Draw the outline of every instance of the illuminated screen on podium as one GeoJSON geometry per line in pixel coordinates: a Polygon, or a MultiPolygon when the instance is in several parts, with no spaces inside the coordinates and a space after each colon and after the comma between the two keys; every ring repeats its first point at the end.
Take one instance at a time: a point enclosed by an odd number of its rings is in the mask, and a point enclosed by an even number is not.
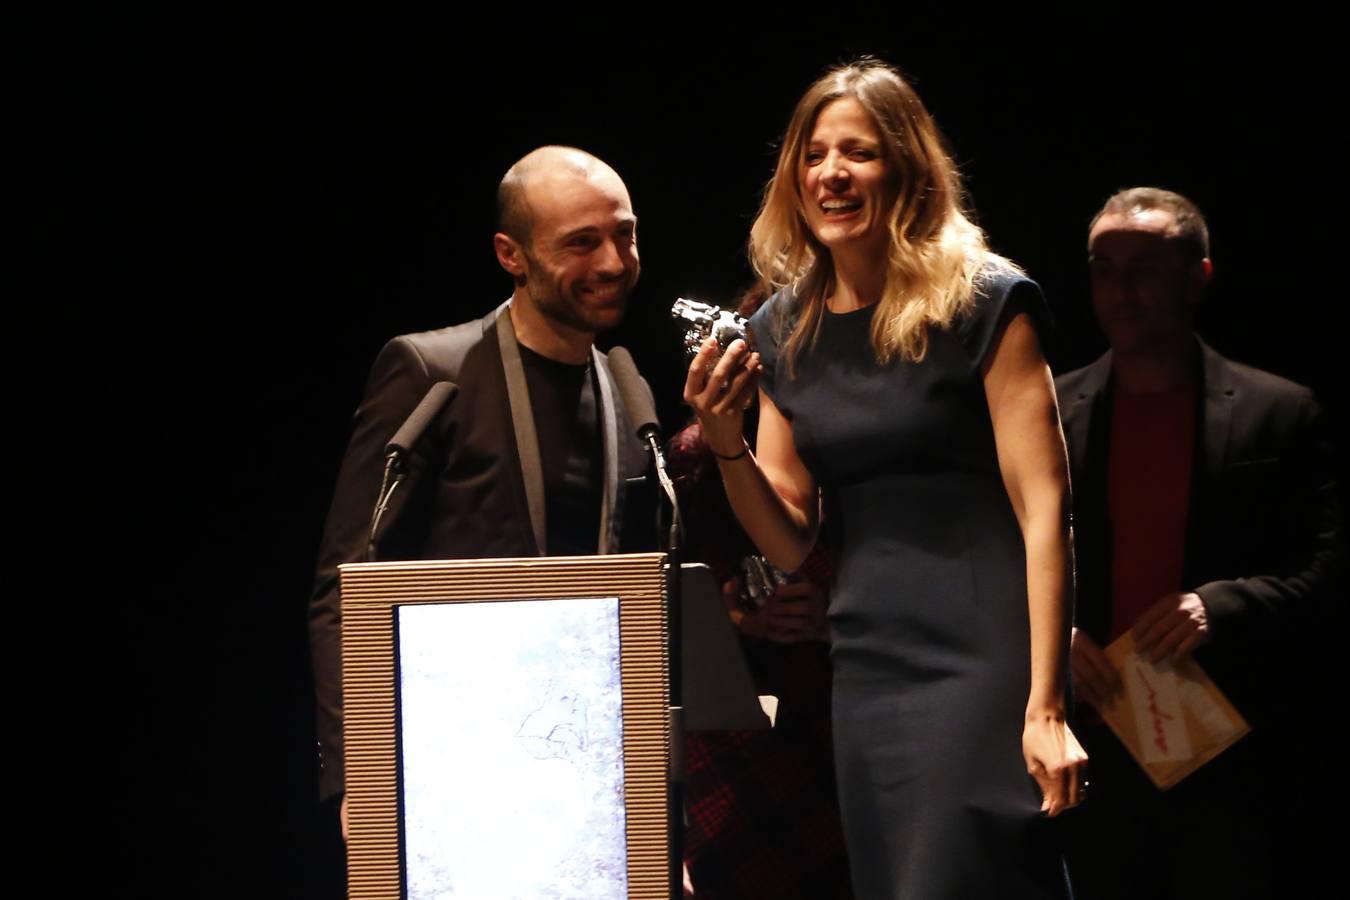
{"type": "Polygon", "coordinates": [[[404,892],[408,898],[584,897],[599,900],[628,897],[619,599],[612,597],[455,603],[396,606],[398,751],[404,892]]]}

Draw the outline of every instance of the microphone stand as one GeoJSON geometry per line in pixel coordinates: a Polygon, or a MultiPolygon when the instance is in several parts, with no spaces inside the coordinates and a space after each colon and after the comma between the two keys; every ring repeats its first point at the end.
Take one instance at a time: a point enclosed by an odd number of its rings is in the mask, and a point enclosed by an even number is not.
{"type": "Polygon", "coordinates": [[[375,562],[378,545],[378,528],[396,490],[402,482],[407,470],[407,461],[417,443],[424,435],[434,420],[456,396],[458,389],[452,382],[442,381],[433,384],[387,444],[383,478],[372,515],[365,555],[365,562],[375,562]]]}
{"type": "MultiPolygon", "coordinates": [[[[666,560],[665,570],[668,683],[668,725],[670,734],[668,784],[668,840],[669,860],[668,881],[672,900],[680,900],[683,893],[683,843],[684,821],[683,792],[683,719],[682,610],[681,519],[676,491],[667,471],[659,437],[659,428],[650,389],[642,379],[628,351],[616,346],[609,352],[609,364],[625,406],[628,410],[638,438],[650,450],[659,482],[669,501],[671,511],[670,528],[665,542],[666,560]]],[[[657,501],[656,530],[659,542],[661,532],[660,505],[657,501]]]]}
{"type": "MultiPolygon", "coordinates": [[[[670,756],[668,809],[670,858],[670,883],[672,900],[681,900],[683,893],[684,804],[683,799],[684,757],[684,741],[682,692],[682,521],[675,487],[668,473],[656,429],[652,428],[644,434],[653,458],[658,480],[668,500],[671,512],[664,550],[667,556],[666,577],[669,681],[670,737],[670,756]]],[[[658,505],[658,535],[660,530],[658,505]]]]}
{"type": "Polygon", "coordinates": [[[382,518],[388,507],[393,495],[402,482],[405,471],[401,450],[394,448],[387,453],[382,481],[371,521],[365,557],[366,562],[376,561],[377,543],[377,532],[382,518]]]}

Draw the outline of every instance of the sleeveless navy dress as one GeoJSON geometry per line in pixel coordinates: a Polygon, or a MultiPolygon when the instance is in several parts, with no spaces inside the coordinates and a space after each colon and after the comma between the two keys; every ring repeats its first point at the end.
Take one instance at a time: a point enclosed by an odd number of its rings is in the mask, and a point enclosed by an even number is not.
{"type": "Polygon", "coordinates": [[[1064,870],[1034,782],[1027,773],[1020,743],[1031,676],[1024,542],[1001,477],[980,367],[1002,318],[1025,310],[1039,328],[1047,319],[1039,287],[1015,275],[985,271],[973,312],[949,330],[930,329],[925,360],[878,365],[868,335],[875,307],[824,316],[817,343],[799,354],[793,378],[777,352],[794,319],[792,292],[779,292],[750,323],[766,369],[761,384],[792,425],[795,447],[823,493],[825,535],[836,558],[836,580],[831,593],[834,737],[841,809],[855,891],[860,900],[1064,897],[1064,870]]]}

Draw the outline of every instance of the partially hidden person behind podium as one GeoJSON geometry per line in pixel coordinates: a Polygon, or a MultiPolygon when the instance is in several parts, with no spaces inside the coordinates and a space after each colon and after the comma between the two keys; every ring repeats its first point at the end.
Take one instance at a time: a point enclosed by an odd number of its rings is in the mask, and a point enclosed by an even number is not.
{"type": "Polygon", "coordinates": [[[1197,337],[1193,319],[1213,274],[1207,223],[1195,203],[1172,191],[1138,186],[1110,197],[1088,227],[1091,304],[1111,349],[1096,362],[1057,378],[1071,462],[1078,555],[1078,600],[1071,654],[1077,708],[1074,721],[1093,760],[1092,795],[1065,822],[1071,870],[1081,898],[1292,897],[1332,895],[1316,886],[1329,861],[1315,858],[1320,829],[1294,810],[1309,769],[1314,803],[1325,802],[1339,779],[1326,777],[1343,751],[1323,749],[1336,731],[1325,726],[1344,696],[1324,697],[1326,679],[1299,677],[1307,662],[1326,666],[1314,649],[1330,604],[1344,602],[1344,543],[1326,429],[1311,390],[1225,358],[1197,337]],[[1159,661],[1193,657],[1252,726],[1252,732],[1165,793],[1157,789],[1096,714],[1125,695],[1122,678],[1103,648],[1128,631],[1142,654],[1159,661]]]}
{"type": "MultiPolygon", "coordinates": [[[[818,544],[800,569],[774,590],[746,590],[745,558],[756,552],[729,507],[713,456],[696,421],[675,435],[667,446],[668,469],[680,494],[686,558],[706,564],[722,586],[723,602],[735,627],[758,692],[779,698],[773,728],[754,730],[686,731],[684,793],[687,812],[684,849],[694,895],[702,900],[851,900],[849,872],[836,795],[830,721],[830,676],[826,614],[832,567],[824,544],[818,544]]],[[[748,318],[769,298],[761,283],[744,292],[736,311],[748,318]]],[[[746,412],[748,434],[754,434],[754,408],[746,412]]]]}
{"type": "Polygon", "coordinates": [[[511,298],[486,318],[434,331],[395,337],[378,354],[359,405],[324,531],[310,606],[310,636],[316,684],[321,798],[329,803],[339,796],[343,833],[347,827],[343,756],[339,565],[362,560],[384,467],[386,444],[435,383],[452,382],[458,390],[409,461],[408,490],[397,493],[379,528],[378,559],[488,558],[595,554],[617,551],[626,480],[641,475],[646,463],[610,377],[605,356],[593,347],[596,334],[618,325],[639,273],[635,215],[625,184],[608,164],[577,148],[545,146],[530,153],[510,167],[498,189],[498,228],[492,239],[497,260],[515,282],[511,298]]]}
{"type": "Polygon", "coordinates": [[[759,274],[780,290],[751,320],[756,349],[735,341],[718,360],[716,342],[708,341],[690,366],[684,396],[696,412],[738,518],[767,559],[786,571],[796,570],[812,549],[823,518],[836,567],[829,613],[834,674],[832,715],[839,798],[855,894],[863,898],[1061,897],[1067,889],[1051,823],[1044,819],[1077,802],[1084,756],[1065,721],[1071,563],[1067,464],[1051,380],[1037,336],[1044,303],[1036,285],[986,247],[984,235],[965,215],[957,170],[916,93],[894,69],[866,60],[832,70],[812,85],[796,107],[751,235],[751,256],[759,274]],[[760,412],[755,453],[749,453],[740,428],[758,379],[760,412]]]}

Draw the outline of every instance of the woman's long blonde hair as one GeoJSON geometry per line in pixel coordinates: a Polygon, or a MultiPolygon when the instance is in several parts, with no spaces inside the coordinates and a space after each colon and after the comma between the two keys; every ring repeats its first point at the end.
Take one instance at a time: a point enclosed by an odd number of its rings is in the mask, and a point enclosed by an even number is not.
{"type": "Polygon", "coordinates": [[[926,356],[928,327],[946,328],[973,304],[978,280],[991,267],[1017,272],[1017,266],[989,251],[982,230],[967,218],[959,173],[933,120],[910,85],[895,69],[877,60],[866,58],[830,70],[809,88],[796,107],[783,140],[775,172],[766,187],[761,209],[751,229],[750,258],[757,275],[773,289],[795,286],[792,309],[781,309],[780,328],[796,318],[789,337],[779,343],[790,374],[801,348],[814,343],[835,275],[829,250],[821,245],[805,223],[800,185],[804,151],[819,113],[834,100],[852,96],[869,113],[882,135],[883,155],[898,179],[898,195],[887,221],[890,234],[884,289],[871,325],[871,341],[878,360],[884,364],[896,358],[918,362],[926,356]]]}

